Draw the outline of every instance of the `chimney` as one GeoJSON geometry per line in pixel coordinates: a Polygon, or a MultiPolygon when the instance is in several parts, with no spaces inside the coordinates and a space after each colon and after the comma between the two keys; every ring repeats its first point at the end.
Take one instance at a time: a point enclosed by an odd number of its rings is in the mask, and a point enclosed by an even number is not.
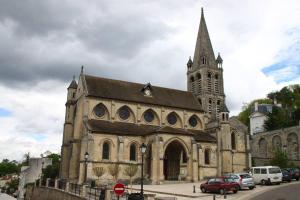
{"type": "Polygon", "coordinates": [[[258,102],[255,102],[255,110],[253,111],[257,112],[258,110],[258,102]]]}

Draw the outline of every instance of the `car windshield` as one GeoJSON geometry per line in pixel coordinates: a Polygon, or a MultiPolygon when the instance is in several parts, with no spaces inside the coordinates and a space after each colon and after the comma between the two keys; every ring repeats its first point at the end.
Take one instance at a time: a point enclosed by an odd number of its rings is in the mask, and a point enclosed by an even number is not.
{"type": "Polygon", "coordinates": [[[253,178],[248,174],[242,174],[240,175],[242,179],[251,178],[253,178]]]}
{"type": "Polygon", "coordinates": [[[270,174],[274,174],[281,173],[280,169],[278,168],[269,168],[269,172],[270,174]]]}
{"type": "Polygon", "coordinates": [[[224,182],[230,183],[231,182],[235,182],[233,178],[224,178],[224,182]]]}

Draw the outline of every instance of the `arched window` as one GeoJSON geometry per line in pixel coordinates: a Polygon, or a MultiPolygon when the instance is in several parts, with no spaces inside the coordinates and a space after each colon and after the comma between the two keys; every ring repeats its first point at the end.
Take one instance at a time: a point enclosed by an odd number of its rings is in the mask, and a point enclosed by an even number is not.
{"type": "Polygon", "coordinates": [[[167,116],[167,120],[170,125],[172,125],[176,124],[177,120],[177,117],[175,113],[173,112],[172,112],[167,116]]]}
{"type": "Polygon", "coordinates": [[[289,135],[288,133],[287,140],[287,152],[288,156],[290,159],[294,159],[295,160],[299,158],[299,146],[298,137],[296,133],[290,133],[289,135]]]}
{"type": "Polygon", "coordinates": [[[209,99],[208,104],[208,112],[211,113],[212,111],[212,101],[213,100],[209,99]]]}
{"type": "Polygon", "coordinates": [[[208,165],[210,164],[210,150],[209,149],[205,149],[204,156],[205,160],[205,164],[208,165]]]}
{"type": "Polygon", "coordinates": [[[191,76],[190,79],[191,82],[195,82],[193,81],[195,80],[193,76],[191,76]]]}
{"type": "Polygon", "coordinates": [[[212,80],[212,76],[210,72],[208,72],[207,77],[207,88],[208,92],[211,92],[212,86],[212,82],[211,84],[212,80]]]}
{"type": "Polygon", "coordinates": [[[149,123],[153,121],[155,117],[155,116],[154,112],[150,109],[149,108],[146,112],[145,110],[144,116],[144,120],[149,123]]]}
{"type": "Polygon", "coordinates": [[[127,120],[130,116],[130,110],[128,106],[122,106],[119,110],[118,112],[119,116],[122,120],[127,120]]]}
{"type": "Polygon", "coordinates": [[[94,108],[93,110],[96,116],[101,118],[102,117],[106,114],[107,111],[105,106],[101,103],[99,104],[97,104],[94,108]]]}
{"type": "Polygon", "coordinates": [[[196,116],[194,115],[189,118],[189,122],[190,126],[195,127],[197,126],[198,122],[198,120],[196,116]]]}
{"type": "Polygon", "coordinates": [[[202,87],[201,80],[202,82],[201,78],[201,74],[199,73],[197,73],[196,77],[197,77],[198,91],[199,92],[203,91],[202,90],[202,87]]]}
{"type": "Polygon", "coordinates": [[[190,79],[191,87],[191,91],[194,92],[195,90],[195,80],[194,76],[191,76],[190,79]]]}
{"type": "Polygon", "coordinates": [[[104,142],[103,144],[102,153],[102,159],[110,160],[109,159],[109,143],[108,142],[104,142]]]}
{"type": "Polygon", "coordinates": [[[130,161],[136,161],[136,145],[135,144],[131,144],[130,147],[130,161]]]}
{"type": "Polygon", "coordinates": [[[232,150],[235,150],[236,148],[236,142],[235,133],[231,133],[231,144],[232,150]]]}

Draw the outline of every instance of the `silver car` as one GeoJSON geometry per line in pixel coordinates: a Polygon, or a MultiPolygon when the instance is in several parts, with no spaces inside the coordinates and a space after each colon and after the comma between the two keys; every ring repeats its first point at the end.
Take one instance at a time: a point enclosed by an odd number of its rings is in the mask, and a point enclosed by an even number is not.
{"type": "Polygon", "coordinates": [[[240,190],[242,189],[249,188],[251,190],[255,188],[255,184],[253,179],[251,175],[247,173],[234,173],[232,174],[226,174],[225,177],[229,177],[233,179],[233,180],[239,184],[239,188],[240,190]]]}

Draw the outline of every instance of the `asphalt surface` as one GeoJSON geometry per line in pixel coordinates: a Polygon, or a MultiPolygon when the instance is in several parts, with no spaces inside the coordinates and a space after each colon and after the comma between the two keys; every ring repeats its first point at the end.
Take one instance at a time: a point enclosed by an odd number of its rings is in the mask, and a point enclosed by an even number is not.
{"type": "Polygon", "coordinates": [[[290,185],[289,184],[285,185],[285,186],[268,191],[253,198],[250,199],[255,200],[300,200],[300,183],[296,184],[290,185]]]}

